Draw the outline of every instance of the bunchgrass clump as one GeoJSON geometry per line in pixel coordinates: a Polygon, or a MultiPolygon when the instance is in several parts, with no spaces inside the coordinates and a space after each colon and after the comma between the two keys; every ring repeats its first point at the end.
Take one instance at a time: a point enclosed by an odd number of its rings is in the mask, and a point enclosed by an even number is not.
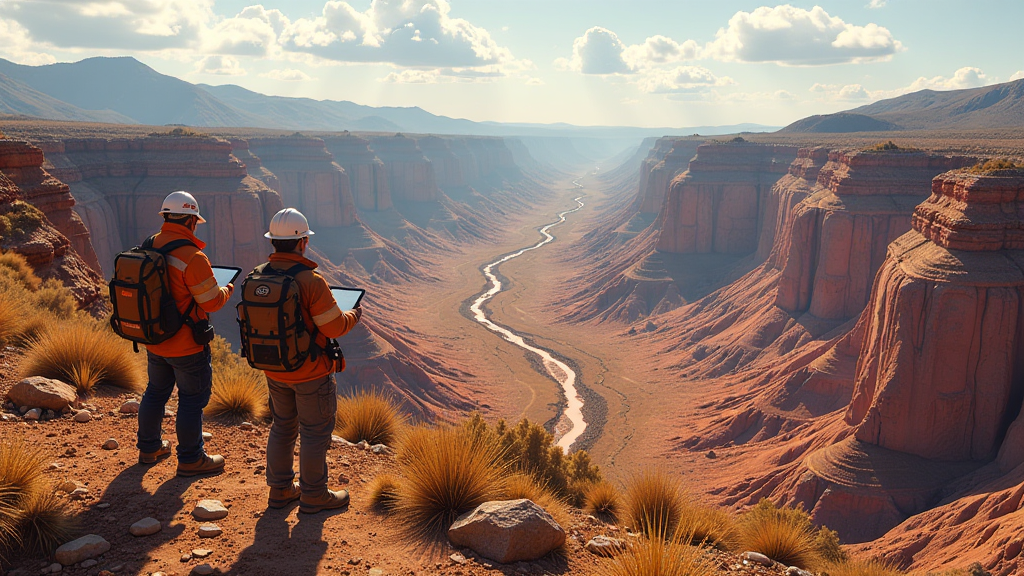
{"type": "Polygon", "coordinates": [[[365,441],[371,444],[393,444],[403,423],[403,418],[393,402],[384,394],[375,390],[360,391],[351,396],[339,397],[335,433],[351,442],[365,441]]]}
{"type": "Polygon", "coordinates": [[[734,517],[726,511],[720,509],[693,503],[688,503],[684,505],[678,525],[676,529],[678,533],[689,535],[691,544],[713,547],[723,550],[732,550],[736,548],[739,540],[738,529],[734,517]]]}
{"type": "Polygon", "coordinates": [[[797,566],[801,568],[812,568],[820,562],[820,557],[816,550],[813,530],[808,514],[800,508],[778,508],[769,499],[764,499],[742,516],[739,523],[739,541],[744,549],[760,553],[787,566],[797,566]]]}
{"type": "Polygon", "coordinates": [[[640,471],[628,480],[626,487],[627,518],[633,528],[651,538],[671,536],[675,533],[687,503],[685,491],[679,479],[660,469],[648,468],[640,471]]]}
{"type": "Polygon", "coordinates": [[[506,500],[529,499],[547,512],[562,526],[567,526],[571,518],[568,505],[548,488],[536,480],[533,476],[519,472],[513,472],[503,480],[502,498],[506,500]]]}
{"type": "Polygon", "coordinates": [[[605,481],[600,481],[590,485],[586,490],[584,498],[585,510],[591,514],[613,520],[616,519],[621,510],[621,500],[619,491],[612,483],[605,481]]]}
{"type": "Polygon", "coordinates": [[[48,556],[52,555],[57,548],[72,539],[77,529],[77,524],[74,519],[66,513],[64,500],[58,497],[52,489],[32,496],[24,501],[24,506],[20,520],[19,530],[23,549],[48,556]]]}
{"type": "Polygon", "coordinates": [[[385,473],[379,475],[374,478],[369,487],[370,501],[378,510],[388,513],[393,511],[397,505],[400,482],[394,475],[385,473]]]}
{"type": "Polygon", "coordinates": [[[4,252],[0,254],[0,268],[3,268],[5,272],[9,272],[13,278],[25,288],[31,291],[37,290],[41,286],[42,281],[35,273],[33,269],[24,256],[13,252],[4,252]]]}
{"type": "Polygon", "coordinates": [[[1008,158],[992,158],[974,165],[967,169],[967,172],[974,174],[984,174],[1006,170],[1019,170],[1024,169],[1024,164],[1008,158]]]}
{"type": "Polygon", "coordinates": [[[395,508],[413,529],[427,535],[440,535],[460,515],[485,502],[501,496],[501,481],[505,474],[499,451],[493,444],[483,442],[463,427],[447,427],[435,428],[417,427],[406,432],[399,446],[397,458],[402,479],[395,508]]]}
{"type": "Polygon", "coordinates": [[[903,576],[903,573],[895,567],[887,563],[875,559],[864,560],[852,559],[845,562],[837,563],[826,563],[822,570],[830,576],[903,576]]]}
{"type": "Polygon", "coordinates": [[[77,322],[67,322],[51,326],[30,341],[20,368],[21,377],[40,376],[64,381],[76,387],[80,393],[89,393],[98,385],[111,386],[134,392],[141,392],[146,382],[142,367],[133,354],[131,345],[117,336],[103,323],[84,320],[77,322]]]}
{"type": "Polygon", "coordinates": [[[18,240],[22,239],[40,227],[46,218],[39,209],[32,205],[21,200],[17,200],[8,205],[0,214],[0,241],[9,239],[18,240]]]}
{"type": "Polygon", "coordinates": [[[65,286],[55,279],[51,279],[45,281],[32,295],[32,302],[37,309],[47,312],[57,319],[64,320],[71,319],[78,309],[77,302],[71,292],[65,286]]]}
{"type": "Polygon", "coordinates": [[[266,419],[269,415],[268,394],[267,384],[264,375],[246,365],[227,369],[214,370],[210,400],[204,412],[207,416],[234,423],[245,421],[254,421],[266,419]]]}
{"type": "Polygon", "coordinates": [[[73,520],[65,513],[64,501],[56,496],[43,472],[43,461],[41,453],[19,441],[0,441],[0,561],[5,561],[16,555],[35,552],[50,555],[60,545],[70,540],[74,530],[73,520]]]}
{"type": "Polygon", "coordinates": [[[48,485],[44,472],[44,462],[42,454],[36,449],[29,447],[19,440],[6,440],[0,444],[0,483],[13,489],[18,495],[16,500],[32,496],[45,491],[48,485]]]}
{"type": "Polygon", "coordinates": [[[607,563],[602,565],[599,573],[605,576],[704,576],[717,573],[716,567],[705,552],[702,547],[688,545],[689,535],[681,534],[677,537],[665,538],[658,534],[653,537],[643,537],[607,563]]]}

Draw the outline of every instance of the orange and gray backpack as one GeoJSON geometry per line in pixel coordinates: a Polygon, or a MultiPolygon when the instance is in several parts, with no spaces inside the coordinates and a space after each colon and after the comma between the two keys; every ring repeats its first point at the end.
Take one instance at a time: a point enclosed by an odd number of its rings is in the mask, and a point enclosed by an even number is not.
{"type": "Polygon", "coordinates": [[[184,314],[179,311],[170,290],[167,272],[168,265],[167,260],[169,254],[178,248],[196,245],[188,240],[175,240],[158,249],[153,247],[155,235],[145,240],[141,245],[119,254],[115,257],[113,278],[109,281],[109,293],[113,310],[110,323],[115,333],[133,342],[138,352],[138,344],[160,344],[173,336],[181,329],[195,304],[194,300],[184,314]]]}
{"type": "Polygon", "coordinates": [[[293,371],[301,367],[311,354],[315,359],[321,350],[316,344],[317,328],[311,332],[307,329],[300,300],[300,289],[295,275],[311,269],[307,266],[298,263],[285,271],[280,271],[265,263],[255,268],[242,282],[241,301],[236,307],[241,336],[241,352],[253,368],[268,371],[293,371]]]}

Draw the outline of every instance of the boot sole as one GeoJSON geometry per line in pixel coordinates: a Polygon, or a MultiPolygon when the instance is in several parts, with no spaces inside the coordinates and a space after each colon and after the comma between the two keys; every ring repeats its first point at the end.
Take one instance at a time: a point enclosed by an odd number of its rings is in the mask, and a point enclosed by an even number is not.
{"type": "Polygon", "coordinates": [[[189,471],[177,470],[176,475],[179,477],[209,476],[222,474],[224,472],[224,468],[222,466],[221,468],[209,470],[203,470],[189,471]]]}
{"type": "Polygon", "coordinates": [[[167,459],[171,454],[169,451],[168,453],[160,455],[155,457],[149,458],[145,458],[140,456],[138,460],[139,464],[148,465],[152,465],[158,463],[163,460],[167,459]]]}
{"type": "Polygon", "coordinates": [[[335,510],[348,507],[350,503],[350,499],[346,499],[342,504],[336,505],[324,505],[316,506],[303,504],[300,500],[299,509],[299,513],[312,514],[327,510],[335,510]]]}
{"type": "Polygon", "coordinates": [[[278,509],[285,508],[299,500],[299,496],[295,498],[286,500],[268,500],[268,508],[278,509]]]}

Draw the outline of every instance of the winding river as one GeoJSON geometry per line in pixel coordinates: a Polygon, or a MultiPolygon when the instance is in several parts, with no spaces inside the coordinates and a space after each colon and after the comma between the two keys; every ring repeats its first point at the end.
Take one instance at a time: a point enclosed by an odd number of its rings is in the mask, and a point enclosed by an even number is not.
{"type": "MultiPolygon", "coordinates": [[[[535,244],[505,256],[485,266],[482,270],[488,281],[488,289],[476,299],[470,308],[475,320],[513,344],[538,356],[549,375],[561,384],[567,403],[564,414],[572,426],[556,443],[567,451],[583,433],[587,425],[582,415],[583,400],[576,388],[577,373],[566,364],[556,358],[548,351],[528,344],[525,339],[509,329],[490,321],[482,305],[502,291],[502,283],[493,272],[499,265],[520,256],[524,253],[538,249],[554,241],[555,237],[549,233],[550,229],[564,222],[568,214],[579,211],[584,206],[582,195],[575,198],[576,207],[559,213],[557,220],[542,227],[539,231],[543,238],[535,244]]],[[[578,188],[583,188],[578,179],[572,182],[578,188]]]]}

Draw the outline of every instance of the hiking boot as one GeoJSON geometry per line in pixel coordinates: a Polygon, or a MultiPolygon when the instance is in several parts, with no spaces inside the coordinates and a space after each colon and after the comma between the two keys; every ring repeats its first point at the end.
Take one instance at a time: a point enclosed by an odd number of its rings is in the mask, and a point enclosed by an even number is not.
{"type": "Polygon", "coordinates": [[[171,449],[169,441],[163,440],[159,449],[154,452],[139,452],[139,464],[151,465],[169,457],[171,453],[171,449]]]}
{"type": "Polygon", "coordinates": [[[290,504],[300,499],[301,493],[299,485],[296,483],[286,488],[277,488],[271,487],[267,505],[271,508],[279,509],[286,507],[290,504]]]}
{"type": "Polygon", "coordinates": [[[219,474],[223,472],[225,461],[223,457],[219,455],[209,455],[205,454],[198,461],[191,463],[183,463],[179,461],[177,468],[177,476],[184,477],[219,474]]]}
{"type": "Polygon", "coordinates": [[[315,513],[325,510],[339,509],[345,507],[349,504],[349,494],[345,489],[337,491],[326,491],[323,495],[315,497],[306,497],[304,494],[300,499],[299,512],[308,514],[315,513]]]}

